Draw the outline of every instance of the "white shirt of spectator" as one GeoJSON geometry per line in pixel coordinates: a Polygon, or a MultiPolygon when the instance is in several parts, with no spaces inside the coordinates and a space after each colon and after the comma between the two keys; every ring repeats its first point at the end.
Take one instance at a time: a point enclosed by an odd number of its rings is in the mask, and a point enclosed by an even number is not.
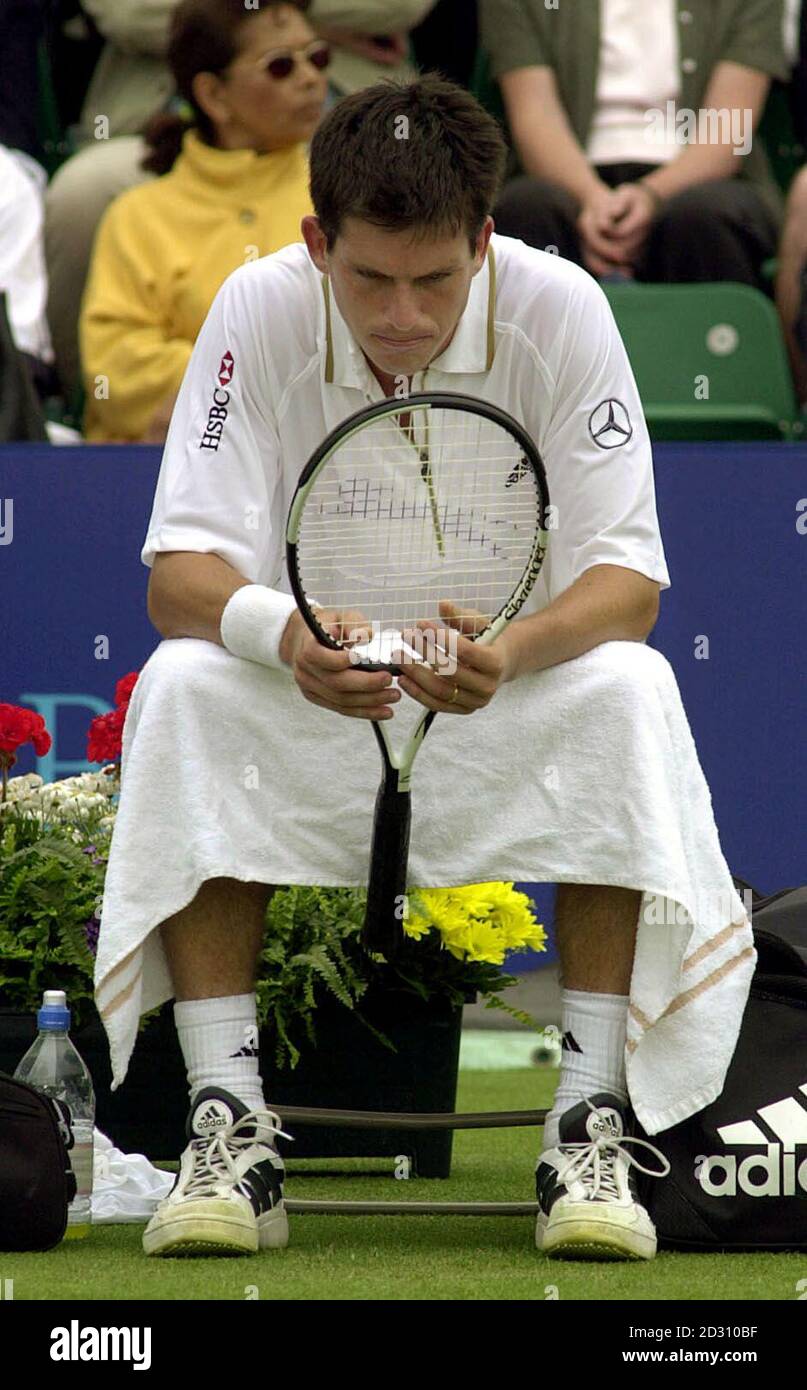
{"type": "Polygon", "coordinates": [[[666,116],[668,101],[678,102],[680,87],[676,0],[600,0],[601,39],[595,110],[586,153],[592,165],[623,163],[662,164],[680,154],[680,146],[676,144],[674,122],[648,119],[648,111],[659,111],[666,116]]]}
{"type": "Polygon", "coordinates": [[[44,192],[47,179],[44,170],[25,152],[0,147],[0,290],[6,293],[6,308],[12,339],[19,350],[50,364],[54,357],[46,315],[47,283],[43,241],[44,231],[44,192]]]}
{"type": "Polygon", "coordinates": [[[786,58],[788,63],[792,68],[799,61],[800,27],[802,0],[785,0],[783,16],[783,38],[786,58]]]}
{"type": "MultiPolygon", "coordinates": [[[[199,336],[179,394],[166,443],[142,560],[150,567],[158,551],[215,552],[248,580],[290,594],[285,557],[285,524],[301,469],[329,431],[358,409],[385,396],[337,307],[329,279],[315,268],[304,244],[296,244],[233,271],[217,294],[199,336]]],[[[545,463],[553,512],[548,559],[521,615],[542,609],[593,565],[611,564],[633,569],[669,588],[669,579],[657,519],[650,443],[632,371],[605,295],[590,275],[570,262],[494,233],[486,262],[472,281],[468,301],[449,345],[427,369],[413,377],[410,390],[454,391],[489,400],[513,414],[535,439],[545,463]]]]}

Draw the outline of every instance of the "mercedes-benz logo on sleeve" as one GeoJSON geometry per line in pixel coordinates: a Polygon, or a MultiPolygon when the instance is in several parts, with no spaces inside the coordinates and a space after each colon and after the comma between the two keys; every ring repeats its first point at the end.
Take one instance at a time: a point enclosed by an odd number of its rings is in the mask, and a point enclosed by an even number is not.
{"type": "Polygon", "coordinates": [[[627,409],[618,399],[609,398],[599,404],[592,413],[589,419],[589,432],[595,444],[602,449],[611,449],[627,443],[632,436],[633,428],[627,409]]]}

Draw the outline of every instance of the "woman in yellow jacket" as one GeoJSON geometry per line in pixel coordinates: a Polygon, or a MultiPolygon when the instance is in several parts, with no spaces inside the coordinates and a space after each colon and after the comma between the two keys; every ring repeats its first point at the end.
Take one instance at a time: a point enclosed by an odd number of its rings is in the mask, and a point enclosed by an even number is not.
{"type": "Polygon", "coordinates": [[[300,240],[300,219],[312,211],[308,190],[307,144],[321,115],[326,95],[327,44],[317,39],[303,13],[310,0],[265,0],[260,9],[246,8],[243,0],[181,0],[173,18],[168,57],[179,91],[192,113],[192,121],[168,114],[155,117],[144,132],[150,149],[143,167],[163,176],[125,192],[111,204],[99,227],[81,313],[80,336],[85,392],[85,436],[92,441],[164,442],[173,404],[194,342],[217,290],[237,266],[300,240]]]}

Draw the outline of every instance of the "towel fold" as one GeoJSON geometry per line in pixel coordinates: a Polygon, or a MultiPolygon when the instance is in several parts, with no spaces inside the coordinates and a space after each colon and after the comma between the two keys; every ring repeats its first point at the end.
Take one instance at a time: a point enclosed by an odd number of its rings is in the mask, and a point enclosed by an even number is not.
{"type": "Polygon", "coordinates": [[[145,1156],[138,1154],[126,1154],[115,1147],[111,1139],[96,1128],[94,1134],[93,1185],[91,1203],[92,1225],[145,1222],[150,1219],[160,1201],[168,1195],[174,1183],[174,1174],[156,1169],[145,1156]]]}
{"type": "MultiPolygon", "coordinates": [[[[486,708],[468,716],[438,715],[415,762],[409,885],[441,887],[491,880],[615,885],[642,891],[626,1051],[627,1085],[638,1118],[650,1135],[681,1121],[719,1096],[738,1036],[755,960],[750,924],[721,850],[709,793],[670,664],[642,642],[607,642],[572,660],[503,685],[486,708]]],[[[96,967],[96,998],[110,1043],[114,1089],[125,1077],[141,1014],[173,996],[158,924],[188,904],[208,877],[279,884],[366,885],[373,809],[382,764],[368,723],[314,706],[302,697],[289,671],[258,666],[204,640],[164,639],[141,671],[124,725],[121,796],[108,865],[96,967]]],[[[419,718],[423,708],[404,696],[391,722],[395,740],[419,718]]]]}

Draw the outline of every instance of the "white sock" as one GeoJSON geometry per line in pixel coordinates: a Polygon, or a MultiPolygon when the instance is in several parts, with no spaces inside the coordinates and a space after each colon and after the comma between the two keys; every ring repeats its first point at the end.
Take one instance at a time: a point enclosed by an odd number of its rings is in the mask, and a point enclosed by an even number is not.
{"type": "Polygon", "coordinates": [[[604,1091],[613,1094],[626,1103],[628,1099],[625,1071],[625,1050],[629,996],[615,995],[563,989],[562,994],[562,1027],[563,1039],[560,1077],[552,1108],[544,1127],[544,1149],[557,1146],[559,1119],[566,1111],[581,1103],[582,1099],[604,1091]]]}
{"type": "Polygon", "coordinates": [[[178,1002],[174,1004],[174,1017],[187,1071],[191,1105],[200,1090],[208,1086],[222,1087],[242,1101],[250,1110],[266,1108],[259,1069],[255,993],[234,996],[178,1002]]]}

